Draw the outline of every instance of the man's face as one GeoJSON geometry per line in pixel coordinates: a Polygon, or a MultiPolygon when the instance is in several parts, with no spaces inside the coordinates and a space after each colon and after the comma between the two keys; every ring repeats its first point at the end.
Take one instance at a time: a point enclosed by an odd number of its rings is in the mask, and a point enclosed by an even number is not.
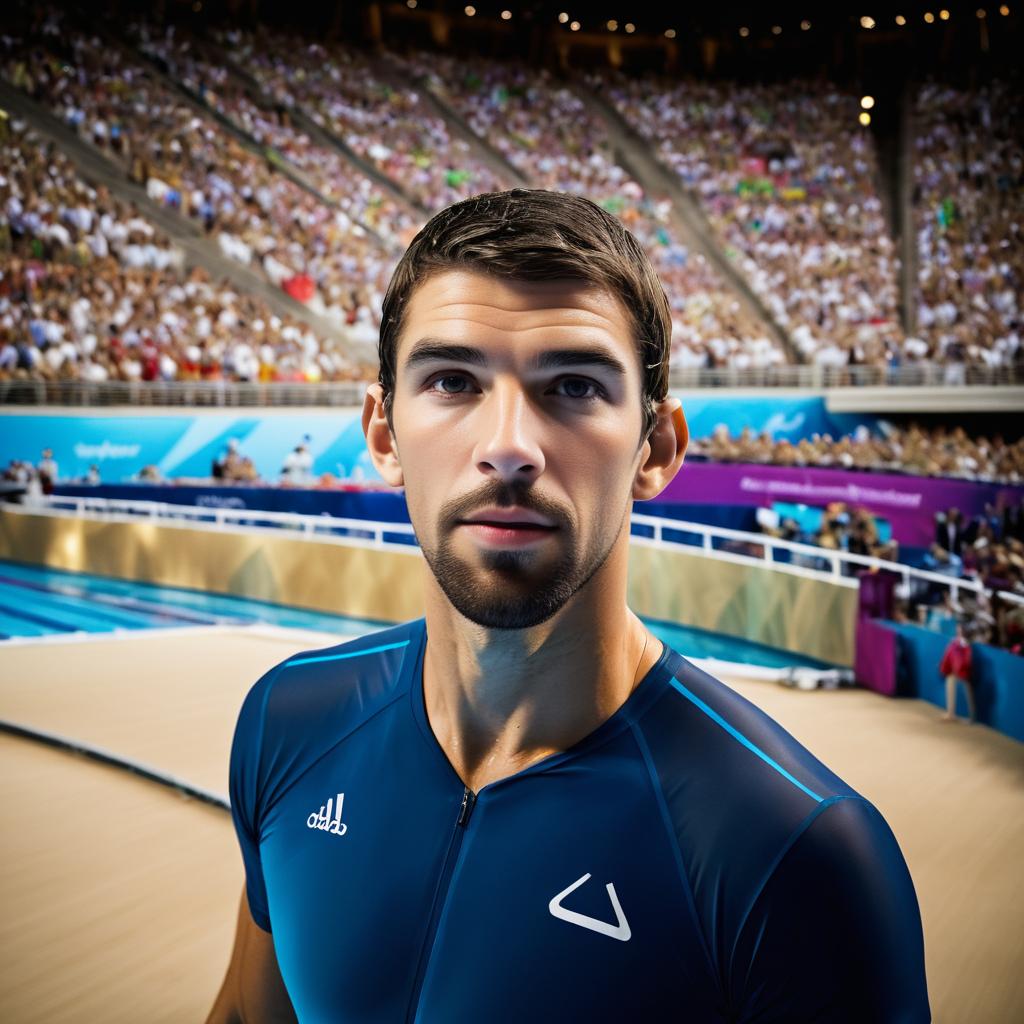
{"type": "Polygon", "coordinates": [[[450,603],[468,619],[488,628],[521,629],[541,623],[557,612],[602,566],[626,526],[635,475],[647,445],[640,445],[642,376],[628,317],[615,296],[577,282],[511,283],[468,271],[447,271],[427,279],[412,295],[398,346],[393,411],[393,434],[413,525],[430,568],[450,603]]]}

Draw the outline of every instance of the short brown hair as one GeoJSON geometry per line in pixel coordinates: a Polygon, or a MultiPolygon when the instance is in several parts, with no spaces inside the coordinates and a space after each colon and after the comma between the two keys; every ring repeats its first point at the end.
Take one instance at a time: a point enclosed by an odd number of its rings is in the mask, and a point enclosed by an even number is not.
{"type": "Polygon", "coordinates": [[[542,281],[558,278],[577,279],[615,293],[631,319],[643,373],[643,440],[648,437],[656,421],[654,403],[667,397],[671,327],[670,308],[661,283],[641,245],[619,220],[584,197],[546,190],[515,189],[503,192],[481,194],[455,204],[435,215],[417,234],[397,266],[384,299],[379,341],[379,380],[384,393],[385,409],[390,424],[395,383],[397,346],[406,308],[416,287],[434,273],[453,269],[470,270],[515,280],[542,281]]]}

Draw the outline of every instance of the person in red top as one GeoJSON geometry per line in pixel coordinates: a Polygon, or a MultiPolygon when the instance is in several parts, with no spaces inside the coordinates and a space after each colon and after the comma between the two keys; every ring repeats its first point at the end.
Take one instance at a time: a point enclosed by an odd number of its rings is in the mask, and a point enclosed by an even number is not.
{"type": "Polygon", "coordinates": [[[972,648],[965,635],[963,625],[958,623],[956,629],[956,635],[949,643],[943,655],[939,668],[946,681],[946,711],[943,716],[944,721],[956,721],[957,717],[955,712],[957,685],[958,680],[963,682],[965,686],[970,722],[976,721],[976,713],[973,686],[971,680],[972,648]]]}

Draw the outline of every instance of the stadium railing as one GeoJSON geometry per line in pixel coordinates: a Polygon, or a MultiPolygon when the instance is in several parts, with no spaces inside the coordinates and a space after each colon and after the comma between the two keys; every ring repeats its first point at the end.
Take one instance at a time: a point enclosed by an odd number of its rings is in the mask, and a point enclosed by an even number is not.
{"type": "MultiPolygon", "coordinates": [[[[245,406],[349,406],[361,404],[367,381],[307,383],[295,382],[173,381],[135,382],[114,381],[96,382],[65,380],[0,380],[0,404],[91,406],[129,405],[222,407],[245,406]]],[[[989,367],[925,363],[888,368],[864,366],[828,367],[813,365],[793,365],[765,368],[685,368],[671,371],[670,386],[674,389],[709,388],[771,388],[815,390],[844,387],[901,387],[956,388],[1024,385],[1024,367],[989,367]]]]}
{"type": "MultiPolygon", "coordinates": [[[[955,603],[961,590],[977,595],[992,593],[978,580],[929,571],[886,560],[803,544],[761,534],[686,521],[634,514],[630,517],[633,542],[679,549],[711,558],[767,567],[777,571],[827,580],[837,585],[857,588],[856,573],[863,570],[885,571],[898,575],[906,588],[948,588],[955,603]]],[[[306,537],[378,548],[409,550],[417,547],[412,524],[244,509],[231,509],[79,496],[50,496],[25,505],[3,505],[5,509],[30,513],[92,517],[112,521],[134,522],[143,519],[215,529],[291,530],[306,537]]],[[[1001,598],[1024,605],[1024,597],[1001,591],[1001,598]]]]}

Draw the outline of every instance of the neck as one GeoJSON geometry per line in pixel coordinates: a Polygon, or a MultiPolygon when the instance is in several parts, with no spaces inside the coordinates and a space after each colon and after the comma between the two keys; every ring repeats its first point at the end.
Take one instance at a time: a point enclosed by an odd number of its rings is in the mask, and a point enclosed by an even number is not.
{"type": "Polygon", "coordinates": [[[453,767],[473,791],[579,742],[615,712],[659,657],[662,647],[625,603],[627,543],[617,545],[600,571],[555,616],[536,627],[520,630],[491,630],[471,622],[456,611],[428,572],[426,611],[428,641],[424,661],[424,699],[430,726],[453,767]]]}

